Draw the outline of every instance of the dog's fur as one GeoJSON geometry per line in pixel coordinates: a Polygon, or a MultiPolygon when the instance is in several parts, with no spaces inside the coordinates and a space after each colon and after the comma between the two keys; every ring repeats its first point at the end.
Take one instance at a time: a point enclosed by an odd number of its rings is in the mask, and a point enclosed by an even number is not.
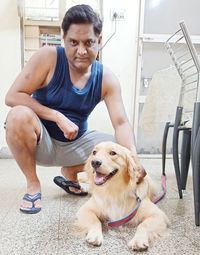
{"type": "Polygon", "coordinates": [[[141,198],[142,202],[134,218],[130,221],[134,226],[138,226],[135,235],[129,243],[129,247],[134,250],[145,250],[149,247],[149,243],[154,240],[165,231],[169,223],[168,218],[152,201],[157,195],[153,182],[141,167],[136,161],[129,150],[113,142],[102,142],[96,146],[86,162],[85,169],[87,171],[92,195],[90,199],[80,208],[77,214],[78,222],[79,226],[85,229],[86,233],[86,241],[91,244],[99,246],[103,242],[102,228],[102,222],[108,220],[113,221],[118,220],[130,214],[136,205],[136,194],[141,198]],[[115,173],[105,182],[105,176],[108,176],[111,172],[115,173]]]}

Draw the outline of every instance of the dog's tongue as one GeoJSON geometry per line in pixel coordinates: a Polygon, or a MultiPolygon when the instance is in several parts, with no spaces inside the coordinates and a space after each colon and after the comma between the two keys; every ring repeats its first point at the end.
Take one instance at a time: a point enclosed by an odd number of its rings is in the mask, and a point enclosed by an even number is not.
{"type": "Polygon", "coordinates": [[[105,181],[105,177],[106,175],[96,172],[95,179],[95,183],[96,185],[100,185],[104,183],[105,181]]]}

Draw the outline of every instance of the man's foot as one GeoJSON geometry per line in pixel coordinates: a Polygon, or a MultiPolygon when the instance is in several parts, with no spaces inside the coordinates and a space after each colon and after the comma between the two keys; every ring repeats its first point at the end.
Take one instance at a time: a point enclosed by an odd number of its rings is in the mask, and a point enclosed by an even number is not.
{"type": "Polygon", "coordinates": [[[27,191],[22,200],[20,204],[20,211],[24,210],[28,211],[27,210],[33,209],[31,210],[34,211],[33,207],[35,208],[39,208],[35,211],[40,211],[42,206],[41,205],[41,188],[39,180],[38,179],[34,181],[28,181],[27,179],[27,191]]]}
{"type": "Polygon", "coordinates": [[[67,193],[80,196],[84,196],[88,195],[88,192],[83,191],[80,186],[77,182],[73,182],[61,176],[55,176],[53,180],[56,185],[57,185],[67,192],[67,193]],[[74,189],[75,191],[71,190],[74,189]]]}
{"type": "Polygon", "coordinates": [[[20,206],[20,211],[27,214],[35,214],[39,212],[40,210],[41,212],[41,193],[37,192],[39,193],[37,193],[33,195],[31,195],[27,193],[25,194],[22,200],[22,202],[20,206]]]}
{"type": "MultiPolygon", "coordinates": [[[[79,169],[83,169],[83,165],[77,165],[79,166],[69,167],[62,167],[61,169],[61,173],[65,179],[69,182],[70,180],[73,184],[73,185],[69,185],[69,183],[67,184],[68,188],[68,190],[72,192],[71,194],[75,194],[76,193],[81,195],[86,193],[83,188],[79,185],[77,178],[77,174],[80,172],[83,172],[79,169]],[[77,185],[74,185],[75,183],[77,185]]],[[[67,192],[66,189],[65,191],[67,192]]],[[[68,193],[70,193],[69,191],[68,193]]]]}

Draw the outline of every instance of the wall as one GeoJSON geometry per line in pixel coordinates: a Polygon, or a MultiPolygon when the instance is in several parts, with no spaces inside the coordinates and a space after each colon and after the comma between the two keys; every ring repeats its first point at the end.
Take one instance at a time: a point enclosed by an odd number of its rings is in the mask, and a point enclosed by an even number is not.
{"type": "Polygon", "coordinates": [[[0,104],[0,152],[3,147],[6,146],[5,135],[3,125],[5,119],[9,108],[5,106],[4,102],[5,94],[15,78],[17,74],[21,68],[21,62],[20,39],[20,23],[17,11],[17,1],[11,0],[1,0],[0,3],[0,47],[1,51],[0,64],[0,74],[1,80],[0,84],[1,89],[0,104]]]}
{"type": "MultiPolygon", "coordinates": [[[[102,52],[102,62],[114,72],[118,78],[121,84],[122,90],[122,94],[125,107],[129,118],[132,124],[133,118],[134,96],[135,83],[136,55],[137,41],[136,43],[138,21],[139,9],[139,0],[134,1],[130,0],[123,0],[125,1],[116,0],[104,1],[103,2],[103,44],[111,36],[114,31],[114,23],[111,19],[111,10],[116,9],[125,9],[125,20],[117,21],[116,33],[106,45],[102,52]]],[[[113,131],[108,115],[106,108],[103,102],[97,106],[90,119],[90,127],[93,128],[99,129],[106,132],[112,133],[113,131]]]]}
{"type": "MultiPolygon", "coordinates": [[[[183,19],[187,27],[189,34],[194,42],[199,43],[194,45],[199,55],[200,51],[200,27],[197,21],[199,16],[200,2],[195,0],[188,1],[176,0],[164,0],[160,1],[150,0],[141,0],[145,1],[144,16],[144,28],[141,32],[141,37],[145,32],[144,38],[142,54],[139,61],[141,65],[141,75],[138,73],[138,78],[140,77],[138,84],[140,96],[144,96],[147,95],[146,105],[143,109],[144,98],[140,104],[139,124],[138,128],[137,147],[139,153],[143,153],[158,154],[162,152],[162,143],[164,128],[166,121],[170,121],[174,122],[174,115],[178,101],[178,96],[174,97],[180,84],[177,81],[173,83],[175,80],[176,71],[170,73],[169,68],[173,63],[171,58],[164,44],[167,39],[180,28],[179,23],[183,19]],[[143,84],[144,78],[149,80],[149,84],[143,84]],[[163,74],[163,79],[160,79],[158,73],[163,74]],[[169,105],[165,112],[165,106],[169,105]],[[155,85],[158,88],[156,92],[155,85]],[[151,105],[147,103],[151,101],[151,105]],[[146,120],[144,120],[144,116],[146,116],[146,120]],[[150,81],[153,77],[152,83],[150,81]],[[156,93],[151,92],[154,90],[156,93]]],[[[171,153],[172,149],[172,136],[168,137],[167,153],[171,153]]],[[[169,131],[172,133],[173,129],[169,131]]],[[[181,48],[179,54],[181,54],[181,48]]]]}

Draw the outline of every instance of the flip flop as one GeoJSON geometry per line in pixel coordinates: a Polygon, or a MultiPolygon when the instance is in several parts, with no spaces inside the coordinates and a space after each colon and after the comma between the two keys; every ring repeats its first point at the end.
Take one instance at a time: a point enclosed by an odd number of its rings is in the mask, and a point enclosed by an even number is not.
{"type": "Polygon", "coordinates": [[[61,176],[55,176],[53,180],[56,185],[57,185],[68,193],[71,194],[79,196],[84,196],[88,195],[88,192],[82,192],[78,193],[74,192],[69,189],[71,187],[73,187],[79,190],[81,190],[81,186],[78,183],[70,181],[71,180],[68,180],[61,176]]]}
{"type": "Polygon", "coordinates": [[[33,195],[31,195],[27,193],[26,193],[23,198],[23,200],[25,200],[32,203],[32,207],[30,208],[20,207],[20,211],[27,214],[35,214],[41,211],[41,208],[39,208],[35,207],[35,204],[33,203],[39,199],[41,200],[41,193],[37,193],[33,195]]]}

